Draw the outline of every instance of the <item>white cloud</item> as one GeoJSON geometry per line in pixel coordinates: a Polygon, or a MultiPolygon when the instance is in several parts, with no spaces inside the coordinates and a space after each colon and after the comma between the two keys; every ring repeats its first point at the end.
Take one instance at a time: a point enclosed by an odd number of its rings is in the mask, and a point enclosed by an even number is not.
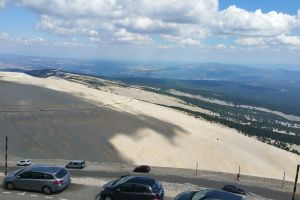
{"type": "Polygon", "coordinates": [[[96,23],[88,19],[65,20],[64,19],[46,15],[42,15],[40,21],[36,26],[37,29],[46,31],[61,35],[79,34],[81,35],[92,36],[96,36],[99,34],[97,30],[94,30],[100,28],[96,23]]]}
{"type": "Polygon", "coordinates": [[[165,40],[168,41],[173,42],[171,41],[175,41],[179,39],[179,37],[168,34],[161,34],[160,37],[165,40]]]}
{"type": "Polygon", "coordinates": [[[281,46],[299,46],[300,48],[300,36],[290,36],[283,34],[278,36],[272,37],[250,37],[238,39],[235,42],[236,44],[248,46],[274,46],[272,45],[281,46]]]}
{"type": "Polygon", "coordinates": [[[299,46],[300,48],[300,37],[298,36],[291,36],[281,35],[277,37],[277,39],[281,44],[295,46],[299,46]]]}
{"type": "Polygon", "coordinates": [[[0,9],[4,8],[6,3],[6,0],[0,0],[0,9]]]}
{"type": "Polygon", "coordinates": [[[258,45],[265,45],[266,43],[265,39],[260,37],[245,37],[247,38],[243,38],[235,40],[235,43],[239,45],[253,46],[258,45]]]}
{"type": "MultiPolygon", "coordinates": [[[[219,9],[219,0],[10,0],[10,2],[29,8],[39,14],[41,20],[37,23],[36,29],[60,35],[70,35],[74,37],[78,35],[87,37],[92,42],[127,42],[151,44],[157,36],[170,43],[184,45],[200,45],[202,41],[209,37],[238,37],[234,44],[251,46],[260,45],[270,45],[274,44],[293,45],[298,44],[300,25],[300,9],[296,15],[285,14],[273,11],[264,13],[259,9],[253,12],[245,10],[233,5],[223,10],[219,9]]],[[[0,7],[4,5],[4,0],[0,0],[0,7]]]]}
{"type": "Polygon", "coordinates": [[[18,37],[16,38],[11,38],[10,40],[13,42],[15,42],[19,44],[28,45],[41,44],[45,44],[46,42],[46,40],[45,39],[41,37],[29,38],[18,37]]]}
{"type": "Polygon", "coordinates": [[[150,42],[151,40],[151,38],[147,35],[138,34],[134,33],[127,32],[125,29],[122,29],[120,30],[116,32],[115,31],[115,35],[118,41],[127,42],[133,42],[137,43],[142,42],[150,42]]]}
{"type": "Polygon", "coordinates": [[[61,42],[57,42],[53,43],[54,46],[69,47],[81,47],[85,45],[81,43],[76,41],[59,41],[61,42]]]}
{"type": "Polygon", "coordinates": [[[8,34],[9,33],[4,32],[0,32],[0,42],[1,40],[9,43],[13,43],[21,45],[25,45],[40,44],[48,42],[42,37],[31,37],[33,38],[27,37],[29,38],[23,37],[13,37],[8,34]]]}
{"type": "Polygon", "coordinates": [[[96,17],[94,16],[103,17],[117,17],[122,15],[122,7],[118,5],[116,0],[11,0],[18,4],[23,6],[28,7],[40,13],[54,16],[58,16],[66,18],[83,17],[96,17]]]}
{"type": "Polygon", "coordinates": [[[42,46],[40,45],[48,46],[52,46],[71,47],[80,47],[85,46],[85,45],[77,40],[77,38],[72,38],[71,41],[65,40],[67,41],[49,41],[45,39],[42,37],[12,37],[8,34],[4,32],[0,32],[0,41],[3,41],[9,44],[12,44],[20,46],[37,46],[35,45],[42,46]]]}
{"type": "Polygon", "coordinates": [[[127,17],[123,19],[117,20],[115,21],[115,25],[118,27],[125,28],[130,31],[138,33],[174,33],[178,30],[176,24],[172,23],[166,23],[160,20],[155,20],[148,17],[142,17],[138,16],[136,17],[127,17]]]}
{"type": "Polygon", "coordinates": [[[239,8],[235,6],[231,6],[224,10],[219,13],[219,19],[217,27],[219,32],[225,34],[245,36],[273,36],[282,34],[287,33],[295,28],[300,28],[296,26],[299,21],[296,16],[292,16],[287,14],[280,13],[273,11],[267,13],[263,13],[259,9],[254,12],[249,12],[243,9],[239,8]]]}
{"type": "Polygon", "coordinates": [[[182,45],[186,45],[191,46],[199,45],[202,43],[200,41],[189,38],[185,38],[187,39],[183,39],[179,41],[178,40],[178,44],[182,45]]]}
{"type": "Polygon", "coordinates": [[[41,17],[40,21],[36,26],[37,29],[61,35],[78,34],[95,37],[95,34],[101,33],[101,37],[104,31],[104,37],[114,37],[116,32],[124,29],[128,32],[134,34],[142,34],[146,37],[149,37],[149,34],[162,34],[162,33],[175,35],[183,37],[188,37],[190,36],[202,38],[207,34],[200,22],[207,22],[207,18],[213,17],[213,12],[217,12],[218,8],[218,0],[188,0],[184,1],[178,0],[142,0],[138,1],[134,0],[53,0],[11,0],[19,5],[27,7],[37,12],[41,17]]]}
{"type": "Polygon", "coordinates": [[[5,32],[0,32],[0,41],[3,40],[8,40],[9,38],[9,34],[5,32]]]}
{"type": "Polygon", "coordinates": [[[101,42],[101,39],[98,37],[89,37],[89,39],[90,41],[96,43],[94,42],[98,43],[101,42]]]}
{"type": "Polygon", "coordinates": [[[227,49],[227,46],[224,44],[218,44],[214,46],[216,50],[217,49],[227,49]]]}
{"type": "Polygon", "coordinates": [[[151,18],[158,19],[165,22],[169,22],[181,24],[188,23],[192,23],[196,24],[201,21],[205,22],[212,16],[214,12],[217,12],[218,8],[218,0],[183,0],[185,1],[179,0],[141,0],[139,1],[131,0],[130,3],[133,8],[137,7],[141,10],[143,14],[151,18]]]}
{"type": "Polygon", "coordinates": [[[157,48],[162,49],[168,49],[172,47],[168,45],[163,45],[159,44],[154,46],[157,48]]]}

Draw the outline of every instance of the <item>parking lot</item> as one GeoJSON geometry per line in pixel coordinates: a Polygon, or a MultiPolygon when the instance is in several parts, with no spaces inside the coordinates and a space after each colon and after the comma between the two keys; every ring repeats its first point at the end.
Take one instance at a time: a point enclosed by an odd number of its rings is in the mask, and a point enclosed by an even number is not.
{"type": "MultiPolygon", "coordinates": [[[[0,189],[0,199],[16,200],[21,199],[51,199],[56,200],[79,199],[77,200],[86,199],[95,199],[99,193],[102,186],[108,181],[119,177],[129,172],[127,171],[119,172],[121,171],[113,170],[111,165],[108,172],[104,166],[101,170],[96,170],[96,167],[92,165],[88,165],[84,170],[69,170],[72,177],[72,183],[62,192],[47,196],[41,193],[26,191],[9,191],[2,187],[0,189]]],[[[202,177],[203,178],[188,177],[177,175],[162,175],[155,172],[153,168],[154,172],[147,175],[162,182],[165,192],[165,200],[171,200],[176,195],[181,192],[189,190],[195,190],[201,188],[220,188],[226,184],[230,184],[231,182],[209,179],[202,177]]],[[[271,199],[286,200],[291,196],[291,191],[282,191],[257,185],[239,185],[248,192],[271,199]]],[[[11,171],[21,167],[12,166],[8,168],[11,171]]],[[[3,175],[0,174],[0,183],[2,183],[3,175]]],[[[3,167],[0,167],[2,172],[3,167]]]]}
{"type": "Polygon", "coordinates": [[[62,192],[50,195],[45,195],[41,193],[24,191],[15,190],[11,191],[5,189],[5,188],[1,187],[0,190],[0,199],[11,200],[19,200],[35,199],[39,200],[43,199],[60,200],[82,199],[95,199],[95,198],[99,192],[99,187],[94,186],[90,186],[75,184],[71,184],[62,192]]]}
{"type": "MultiPolygon", "coordinates": [[[[103,181],[98,185],[100,186],[88,185],[91,184],[96,184],[94,183],[89,183],[85,182],[84,184],[80,184],[72,183],[63,191],[58,193],[56,193],[49,195],[45,195],[41,193],[37,192],[28,191],[16,190],[7,190],[1,183],[0,192],[0,200],[75,200],[73,199],[78,200],[88,199],[92,200],[97,199],[97,198],[102,187],[103,181]]],[[[169,197],[165,197],[164,200],[170,200],[174,198],[169,197]]],[[[3,183],[3,176],[0,176],[0,182],[3,183]]],[[[73,178],[76,179],[78,178],[73,178]]]]}
{"type": "MultiPolygon", "coordinates": [[[[15,191],[9,191],[5,189],[2,186],[0,189],[0,200],[74,200],[74,199],[78,200],[89,199],[93,200],[97,198],[98,193],[99,195],[100,187],[84,185],[74,184],[72,184],[62,192],[50,195],[45,195],[41,193],[13,190],[15,191]]],[[[170,200],[173,198],[170,198],[166,197],[165,200],[170,200]]]]}

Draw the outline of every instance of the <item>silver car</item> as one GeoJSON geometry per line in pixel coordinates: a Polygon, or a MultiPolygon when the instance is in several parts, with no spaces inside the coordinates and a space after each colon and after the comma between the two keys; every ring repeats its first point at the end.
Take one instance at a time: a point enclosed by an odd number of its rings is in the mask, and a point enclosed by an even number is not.
{"type": "Polygon", "coordinates": [[[32,164],[31,160],[27,159],[23,159],[25,160],[21,160],[17,162],[17,166],[30,166],[32,164]]]}
{"type": "Polygon", "coordinates": [[[81,169],[85,168],[86,164],[85,160],[74,160],[70,161],[67,165],[66,163],[66,168],[74,168],[81,169]]]}
{"type": "Polygon", "coordinates": [[[39,165],[35,165],[30,167],[25,168],[14,171],[8,175],[4,179],[4,184],[6,188],[10,190],[17,189],[35,191],[40,191],[47,195],[53,192],[58,192],[64,190],[71,182],[70,173],[63,168],[54,166],[39,165]]]}

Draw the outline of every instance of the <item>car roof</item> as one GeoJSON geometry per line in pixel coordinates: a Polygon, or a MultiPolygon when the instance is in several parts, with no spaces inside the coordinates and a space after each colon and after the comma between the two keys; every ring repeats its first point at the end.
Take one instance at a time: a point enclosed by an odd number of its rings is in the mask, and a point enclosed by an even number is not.
{"type": "Polygon", "coordinates": [[[73,162],[80,163],[85,162],[85,160],[72,160],[69,162],[73,162]]]}
{"type": "Polygon", "coordinates": [[[131,178],[126,182],[130,183],[134,183],[136,184],[145,185],[151,187],[155,184],[156,181],[154,181],[156,180],[148,177],[142,176],[130,176],[133,178],[131,178]]]}
{"type": "Polygon", "coordinates": [[[151,167],[147,165],[138,165],[140,166],[136,166],[136,168],[141,167],[151,167]]]}
{"type": "Polygon", "coordinates": [[[237,186],[233,185],[225,185],[224,188],[227,188],[225,187],[230,188],[228,187],[233,188],[238,190],[242,190],[245,191],[243,189],[237,186]]]}
{"type": "Polygon", "coordinates": [[[209,199],[209,198],[213,199],[215,198],[217,199],[221,197],[225,199],[225,198],[229,200],[242,200],[243,198],[241,196],[227,192],[222,190],[213,189],[209,189],[208,188],[207,193],[205,197],[209,199]]]}
{"type": "Polygon", "coordinates": [[[55,166],[41,165],[35,165],[33,166],[28,168],[28,171],[39,172],[51,174],[55,174],[61,171],[63,168],[55,166]]]}
{"type": "Polygon", "coordinates": [[[233,185],[226,185],[223,187],[232,187],[237,188],[237,186],[233,185]]]}

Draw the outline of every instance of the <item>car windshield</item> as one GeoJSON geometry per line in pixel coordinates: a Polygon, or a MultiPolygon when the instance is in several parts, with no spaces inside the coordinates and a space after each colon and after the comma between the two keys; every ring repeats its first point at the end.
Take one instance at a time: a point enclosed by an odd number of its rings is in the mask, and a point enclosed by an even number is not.
{"type": "Polygon", "coordinates": [[[132,176],[126,176],[124,177],[119,179],[112,185],[115,186],[116,186],[126,182],[131,179],[132,179],[132,176]]]}
{"type": "Polygon", "coordinates": [[[60,179],[60,178],[64,177],[67,173],[68,172],[64,169],[62,169],[62,170],[58,172],[55,176],[60,179]]]}
{"type": "Polygon", "coordinates": [[[152,188],[154,190],[152,191],[156,193],[157,191],[158,193],[161,187],[161,184],[160,183],[156,181],[152,188]]]}
{"type": "Polygon", "coordinates": [[[198,192],[195,193],[192,199],[193,200],[227,200],[242,200],[243,198],[237,195],[222,191],[218,190],[214,190],[206,189],[207,190],[202,190],[198,192]]]}
{"type": "Polygon", "coordinates": [[[20,170],[16,170],[11,173],[12,174],[16,175],[19,174],[25,170],[26,169],[18,169],[20,170]]]}
{"type": "Polygon", "coordinates": [[[191,200],[200,200],[204,198],[209,190],[202,190],[200,191],[195,193],[192,198],[191,200]]]}

